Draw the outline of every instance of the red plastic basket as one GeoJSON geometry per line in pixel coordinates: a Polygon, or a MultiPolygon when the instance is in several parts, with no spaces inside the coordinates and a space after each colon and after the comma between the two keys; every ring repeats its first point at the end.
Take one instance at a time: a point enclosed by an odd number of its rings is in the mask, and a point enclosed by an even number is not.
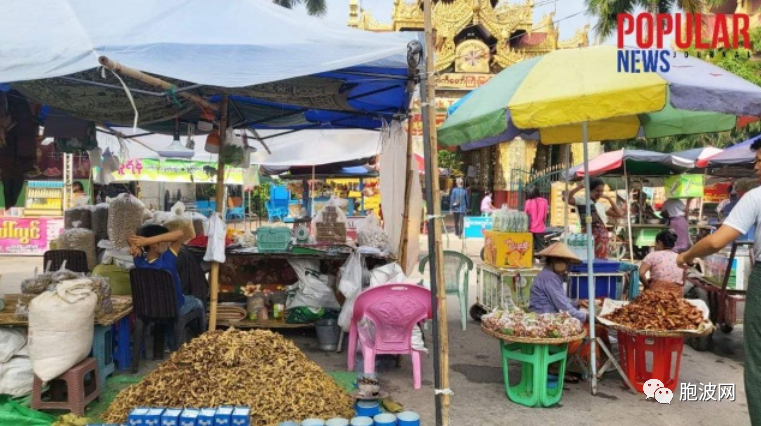
{"type": "Polygon", "coordinates": [[[679,371],[684,340],[682,337],[654,337],[628,334],[618,331],[618,340],[620,359],[620,365],[632,383],[639,392],[643,392],[644,383],[651,379],[658,379],[670,390],[674,391],[678,383],[679,371]]]}

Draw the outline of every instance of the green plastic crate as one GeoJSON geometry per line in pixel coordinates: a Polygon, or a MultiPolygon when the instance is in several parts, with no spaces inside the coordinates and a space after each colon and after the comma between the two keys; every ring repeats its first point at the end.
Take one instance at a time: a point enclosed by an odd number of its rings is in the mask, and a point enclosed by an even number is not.
{"type": "Polygon", "coordinates": [[[264,253],[271,252],[283,252],[288,251],[292,236],[291,233],[291,229],[284,227],[263,227],[257,229],[256,235],[257,239],[257,247],[259,251],[264,253]]]}

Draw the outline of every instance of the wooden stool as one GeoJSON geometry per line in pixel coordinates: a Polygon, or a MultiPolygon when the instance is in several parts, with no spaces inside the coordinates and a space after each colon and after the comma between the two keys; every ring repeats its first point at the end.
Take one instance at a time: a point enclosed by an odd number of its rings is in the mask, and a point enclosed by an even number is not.
{"type": "Polygon", "coordinates": [[[49,399],[43,400],[42,390],[43,384],[39,377],[34,376],[31,407],[38,410],[46,409],[67,410],[78,416],[84,416],[85,406],[100,396],[102,390],[99,384],[98,375],[98,366],[95,358],[87,358],[60,376],[50,381],[49,399]],[[90,378],[86,380],[87,373],[91,374],[90,378]]]}

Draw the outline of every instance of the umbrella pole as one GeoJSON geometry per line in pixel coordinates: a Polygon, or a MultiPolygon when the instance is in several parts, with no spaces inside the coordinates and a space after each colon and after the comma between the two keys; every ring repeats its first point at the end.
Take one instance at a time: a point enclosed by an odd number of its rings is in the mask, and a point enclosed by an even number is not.
{"type": "MultiPolygon", "coordinates": [[[[566,172],[564,173],[565,189],[566,199],[569,192],[569,179],[568,172],[571,168],[570,149],[570,145],[566,144],[564,148],[564,163],[566,166],[566,172]]],[[[564,224],[563,229],[563,241],[566,245],[568,241],[569,229],[569,208],[566,200],[564,200],[563,205],[564,224]]]]}
{"type": "Polygon", "coordinates": [[[629,179],[626,166],[626,161],[624,161],[624,179],[626,195],[626,202],[627,226],[629,251],[630,258],[633,264],[634,260],[633,243],[633,239],[631,223],[630,200],[629,183],[629,179]]]}
{"type": "Polygon", "coordinates": [[[449,426],[449,396],[452,392],[449,388],[448,365],[448,339],[447,314],[443,273],[443,255],[441,241],[443,221],[438,219],[441,214],[438,161],[437,156],[436,112],[433,107],[435,103],[435,75],[434,58],[435,46],[432,22],[432,0],[424,0],[425,50],[425,67],[421,89],[421,102],[423,118],[424,151],[426,174],[426,201],[427,207],[429,263],[432,302],[434,383],[435,395],[435,426],[449,426]]]}
{"type": "MultiPolygon", "coordinates": [[[[210,275],[210,290],[209,331],[213,331],[216,329],[219,286],[219,272],[220,264],[212,261],[210,275]]],[[[224,185],[224,163],[221,161],[223,155],[218,155],[217,178],[215,200],[215,208],[216,214],[221,214],[223,210],[223,200],[225,188],[224,185]]],[[[219,150],[220,154],[224,148],[226,132],[228,123],[228,116],[227,112],[229,99],[228,95],[223,95],[221,102],[220,137],[219,150]]]]}
{"type": "Polygon", "coordinates": [[[597,390],[597,372],[596,357],[595,314],[595,291],[596,289],[594,275],[594,243],[592,235],[592,219],[591,215],[590,182],[588,163],[588,123],[583,121],[582,126],[584,175],[586,213],[585,218],[586,222],[587,246],[587,256],[589,319],[590,353],[591,373],[591,386],[592,394],[596,396],[597,390]]]}

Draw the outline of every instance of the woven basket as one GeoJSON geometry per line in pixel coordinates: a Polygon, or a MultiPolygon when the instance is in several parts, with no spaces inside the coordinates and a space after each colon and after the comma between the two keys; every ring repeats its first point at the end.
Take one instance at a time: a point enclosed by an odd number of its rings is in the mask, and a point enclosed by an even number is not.
{"type": "Polygon", "coordinates": [[[508,342],[519,343],[542,344],[562,344],[581,340],[586,337],[587,333],[585,329],[581,331],[583,332],[575,336],[559,338],[536,338],[511,336],[489,330],[482,325],[481,330],[489,336],[508,342]]]}
{"type": "Polygon", "coordinates": [[[706,328],[700,333],[693,333],[657,330],[638,330],[620,325],[609,325],[603,324],[609,329],[619,332],[621,332],[632,335],[640,335],[650,337],[668,337],[672,338],[693,337],[701,337],[713,333],[715,327],[712,325],[706,328]]]}

